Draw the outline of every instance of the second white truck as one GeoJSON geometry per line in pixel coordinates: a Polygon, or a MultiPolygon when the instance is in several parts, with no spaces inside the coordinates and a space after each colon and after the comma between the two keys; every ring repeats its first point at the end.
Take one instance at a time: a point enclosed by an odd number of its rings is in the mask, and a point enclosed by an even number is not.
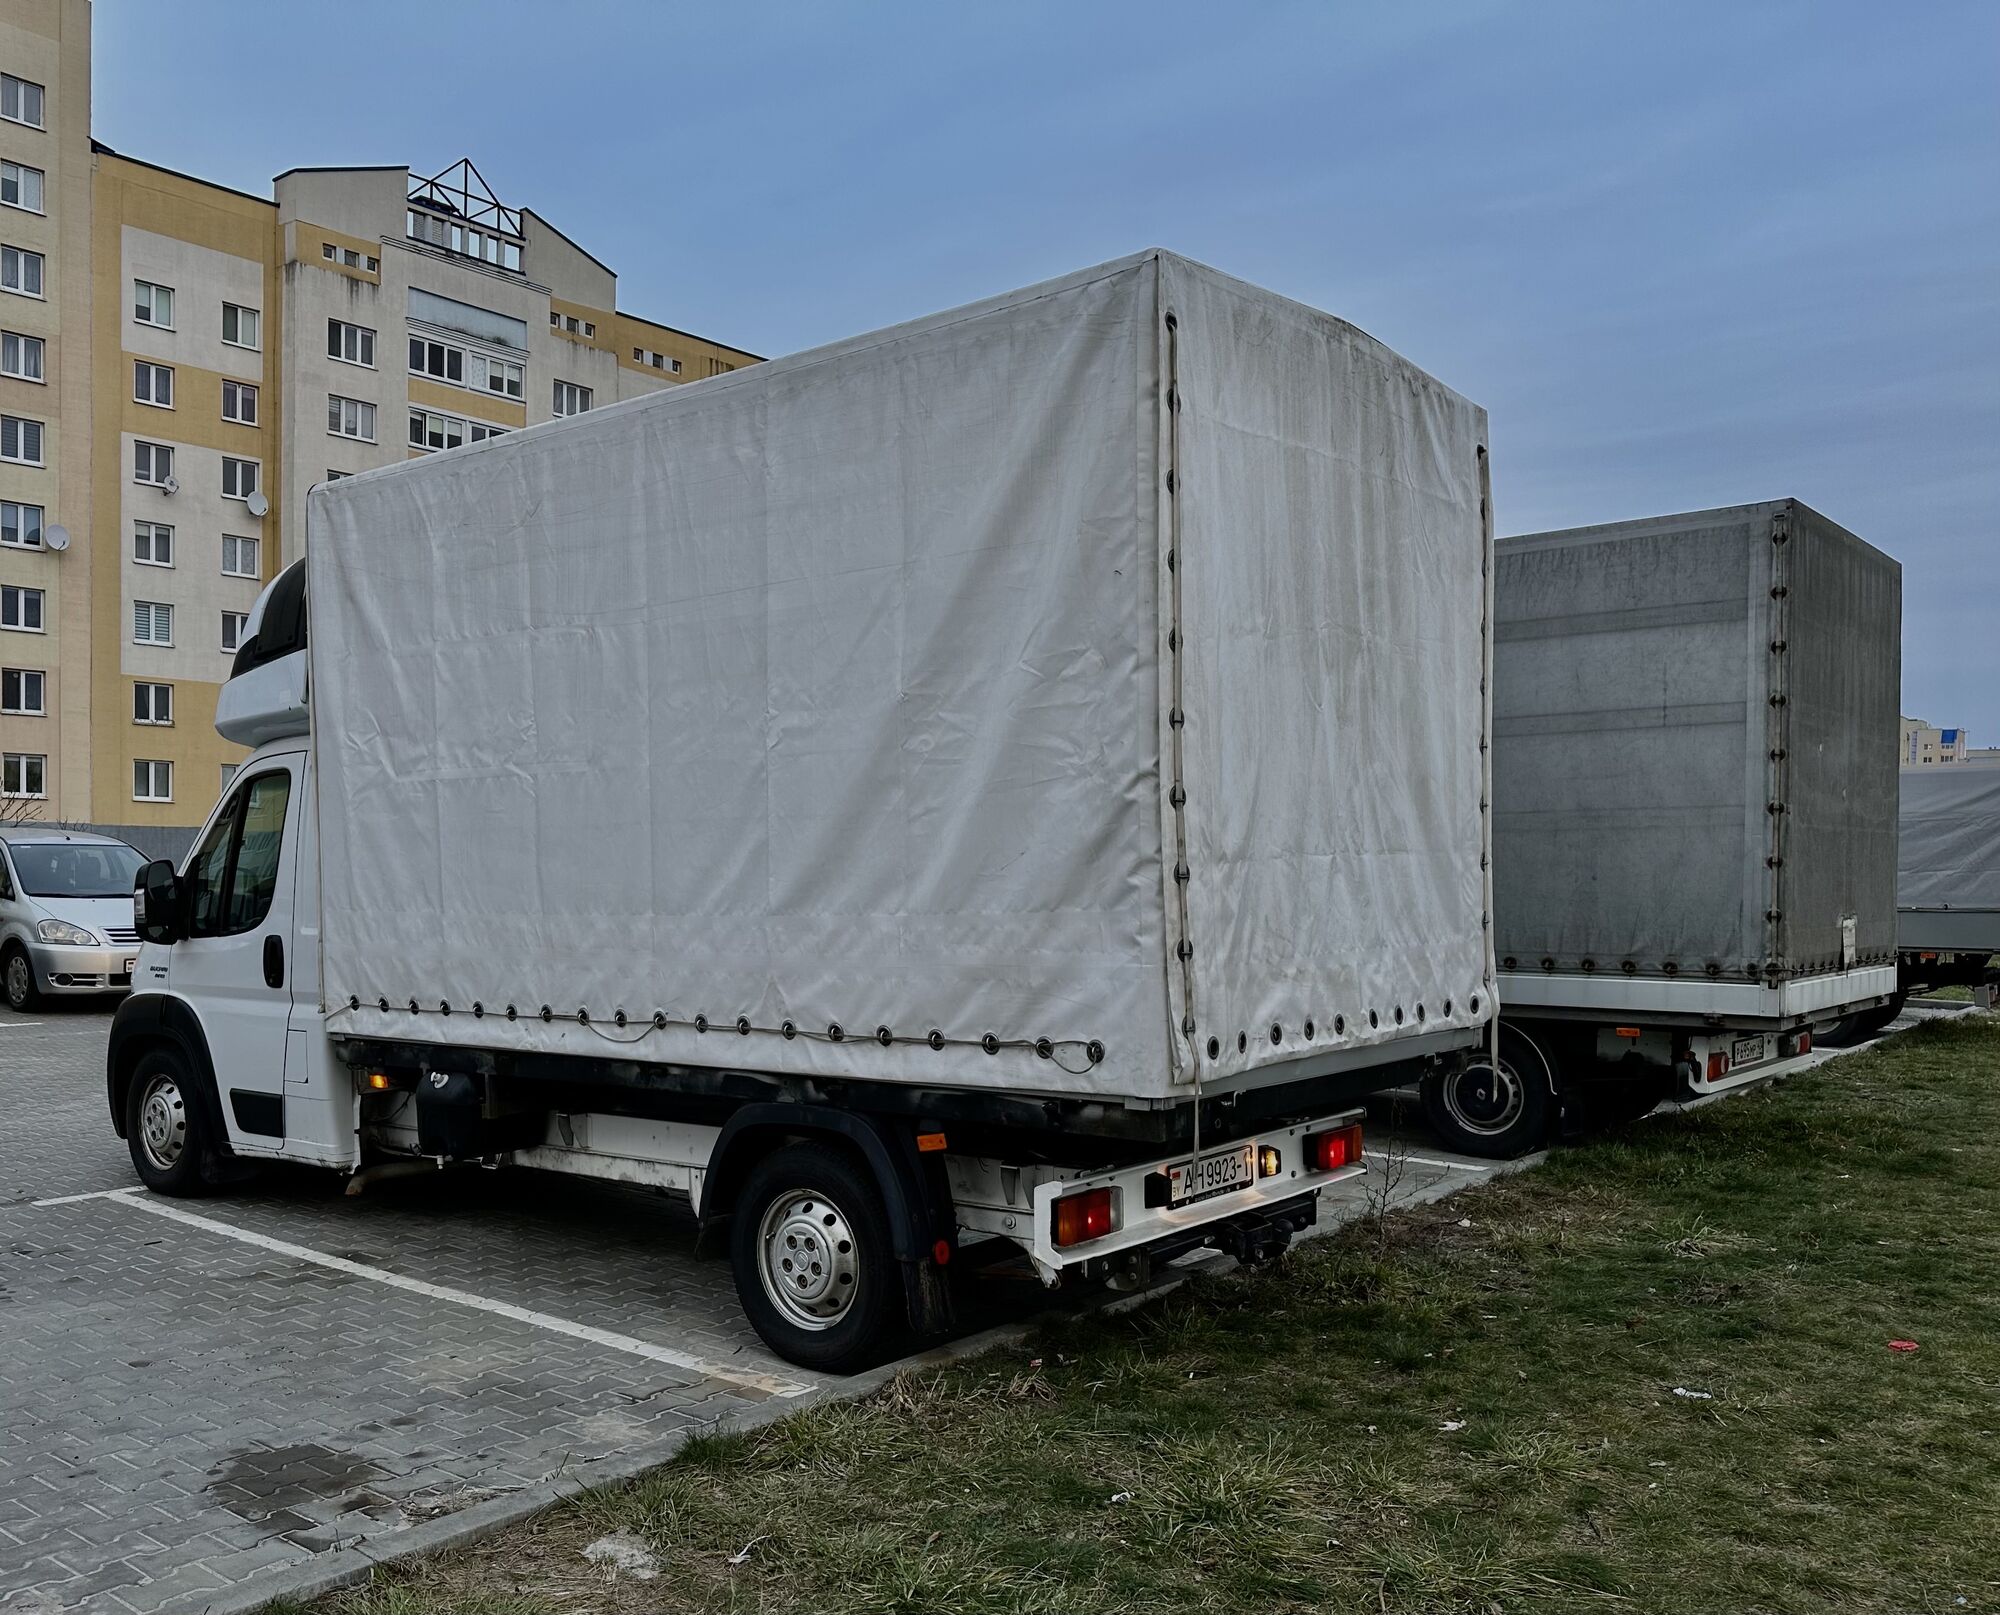
{"type": "Polygon", "coordinates": [[[842,1371],[950,1320],[947,1270],[965,1241],[1010,1240],[1049,1283],[1077,1274],[1127,1282],[1196,1244],[1268,1255],[1313,1221],[1319,1188],[1361,1168],[1357,1095],[1465,1061],[1494,1015],[1485,803],[1490,538],[1484,413],[1347,324],[1157,251],[891,330],[313,490],[304,560],[266,589],[217,709],[224,735],[255,746],[182,867],[152,865],[139,884],[144,950],[109,1045],[108,1102],[143,1180],[165,1194],[222,1187],[234,1162],[288,1159],[355,1174],[384,1164],[481,1162],[651,1186],[686,1198],[765,1341],[796,1363],[842,1371]]]}

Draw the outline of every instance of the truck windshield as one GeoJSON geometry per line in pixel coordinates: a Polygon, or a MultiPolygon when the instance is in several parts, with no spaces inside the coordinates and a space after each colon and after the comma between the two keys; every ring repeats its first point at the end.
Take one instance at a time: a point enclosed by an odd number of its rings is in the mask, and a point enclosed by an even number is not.
{"type": "Polygon", "coordinates": [[[136,850],[122,844],[16,843],[8,848],[22,889],[31,896],[61,898],[131,897],[137,873],[146,862],[136,850]]]}

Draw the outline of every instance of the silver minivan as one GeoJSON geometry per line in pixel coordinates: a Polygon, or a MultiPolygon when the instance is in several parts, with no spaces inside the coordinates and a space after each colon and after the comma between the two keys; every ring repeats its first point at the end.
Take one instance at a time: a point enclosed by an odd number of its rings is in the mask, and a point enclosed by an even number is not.
{"type": "Polygon", "coordinates": [[[136,849],[111,837],[50,827],[0,826],[0,996],[16,1012],[33,1008],[44,995],[128,991],[138,946],[133,907],[133,882],[146,861],[136,849]]]}

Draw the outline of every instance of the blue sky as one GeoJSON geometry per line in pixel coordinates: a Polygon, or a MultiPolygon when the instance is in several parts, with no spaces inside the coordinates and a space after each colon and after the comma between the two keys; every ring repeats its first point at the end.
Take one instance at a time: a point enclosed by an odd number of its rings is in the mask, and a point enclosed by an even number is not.
{"type": "Polygon", "coordinates": [[[394,162],[433,171],[470,154],[505,201],[534,207],[618,270],[623,308],[776,355],[1152,245],[1166,245],[1349,318],[1490,409],[1502,533],[1795,494],[1899,558],[1905,566],[1904,709],[2000,741],[2000,5],[1843,3],[1229,4],[734,4],[405,0],[96,0],[95,131],[114,148],[261,194],[287,166],[394,162]]]}

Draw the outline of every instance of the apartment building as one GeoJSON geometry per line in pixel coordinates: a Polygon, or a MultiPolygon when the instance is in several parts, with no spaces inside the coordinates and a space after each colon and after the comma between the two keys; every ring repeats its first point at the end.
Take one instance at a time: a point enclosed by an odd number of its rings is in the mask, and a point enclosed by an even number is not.
{"type": "Polygon", "coordinates": [[[1899,766],[1914,767],[1964,763],[1968,758],[1968,733],[1960,728],[1939,728],[1920,718],[1902,717],[1899,756],[1899,766]]]}
{"type": "Polygon", "coordinates": [[[530,209],[503,204],[468,158],[428,175],[404,167],[294,168],[277,175],[268,199],[177,173],[90,140],[89,0],[0,0],[0,417],[0,812],[119,828],[149,850],[201,821],[242,753],[212,731],[215,698],[258,590],[302,548],[305,496],[314,484],[734,369],[756,355],[617,310],[616,273],[530,209]]]}

